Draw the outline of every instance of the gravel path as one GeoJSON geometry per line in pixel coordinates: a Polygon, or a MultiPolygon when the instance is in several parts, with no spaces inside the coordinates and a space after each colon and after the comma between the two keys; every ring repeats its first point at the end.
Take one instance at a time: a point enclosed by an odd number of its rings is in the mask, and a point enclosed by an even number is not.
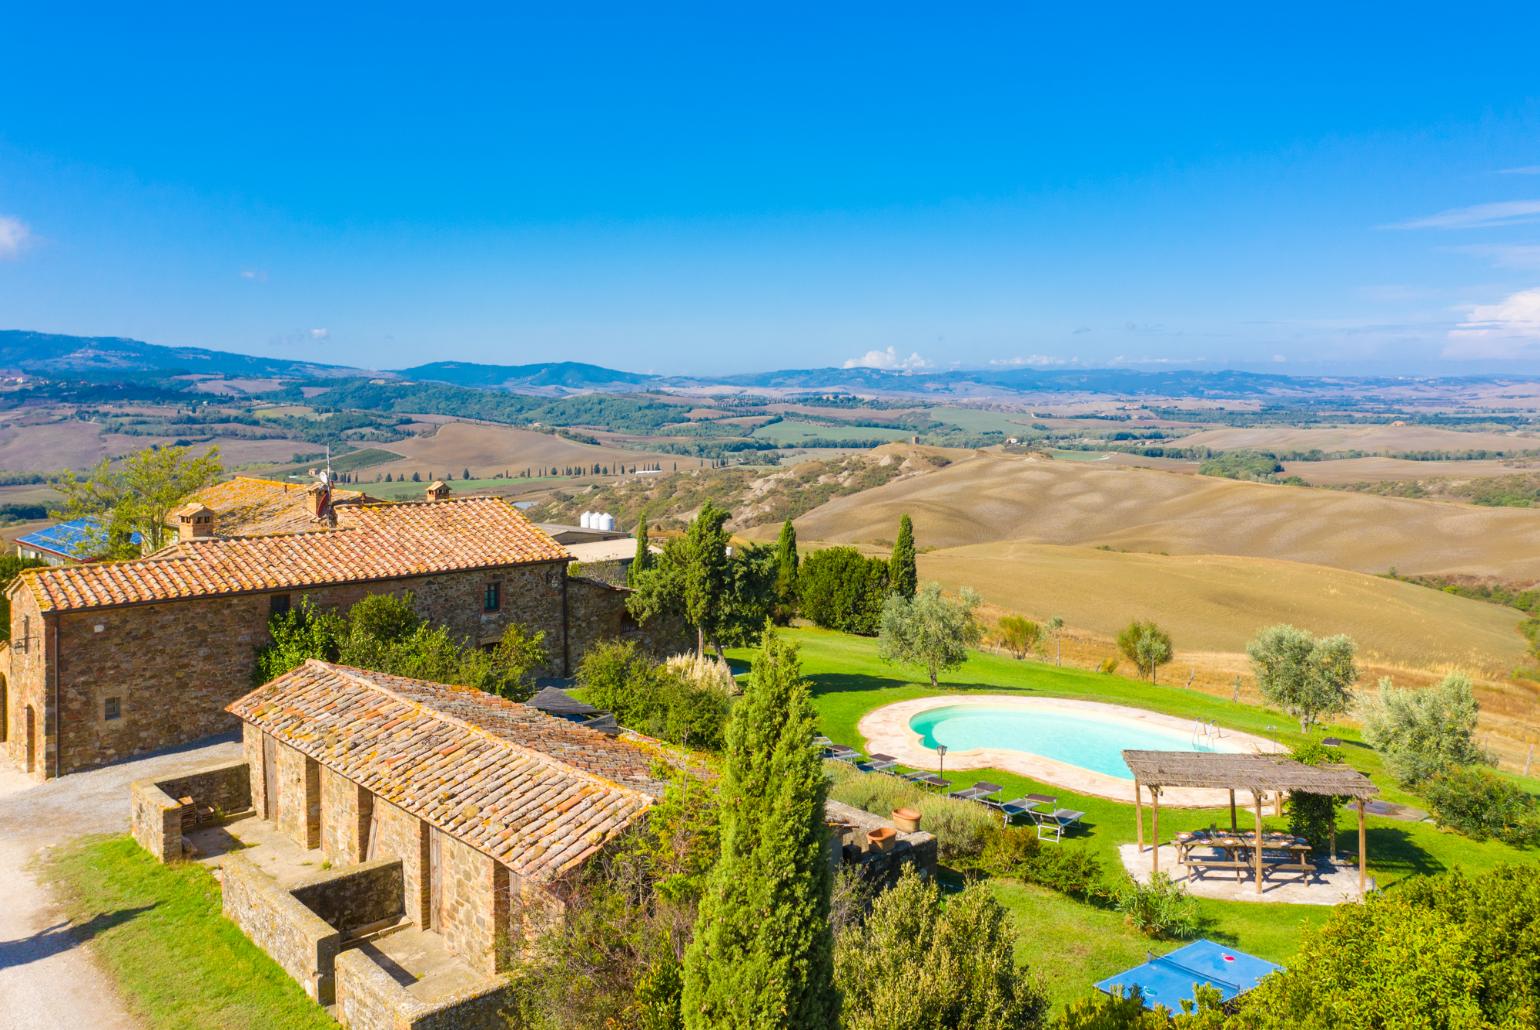
{"type": "Polygon", "coordinates": [[[31,864],[41,850],[86,834],[126,831],[129,811],[127,784],[207,762],[239,758],[240,746],[229,739],[214,743],[150,757],[64,778],[38,785],[7,765],[0,765],[0,1030],[131,1030],[137,1025],[117,997],[110,979],[97,965],[85,946],[91,928],[70,925],[38,880],[31,864]]]}

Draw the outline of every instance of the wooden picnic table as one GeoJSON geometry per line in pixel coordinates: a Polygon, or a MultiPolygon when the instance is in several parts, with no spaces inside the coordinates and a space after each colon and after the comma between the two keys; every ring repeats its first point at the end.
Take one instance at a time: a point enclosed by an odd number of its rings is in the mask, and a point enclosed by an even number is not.
{"type": "MultiPolygon", "coordinates": [[[[1175,844],[1179,863],[1199,875],[1208,869],[1227,869],[1236,871],[1238,879],[1243,878],[1245,870],[1254,868],[1257,860],[1258,843],[1256,834],[1232,831],[1204,832],[1178,834],[1175,844]],[[1194,856],[1193,851],[1209,847],[1220,852],[1224,857],[1216,860],[1194,856]]],[[[1260,849],[1263,854],[1261,865],[1265,872],[1280,871],[1306,873],[1313,872],[1314,868],[1310,861],[1311,845],[1304,840],[1287,833],[1263,832],[1260,849]],[[1282,858],[1268,860],[1266,852],[1282,853],[1282,858]]]]}

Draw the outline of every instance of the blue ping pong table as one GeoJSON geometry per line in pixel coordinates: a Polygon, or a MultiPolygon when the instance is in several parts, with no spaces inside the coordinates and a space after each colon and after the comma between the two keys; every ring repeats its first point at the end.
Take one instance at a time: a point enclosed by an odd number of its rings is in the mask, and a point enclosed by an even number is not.
{"type": "Polygon", "coordinates": [[[1179,1012],[1182,1000],[1195,1000],[1196,987],[1206,983],[1211,984],[1227,1002],[1252,989],[1268,974],[1282,970],[1281,966],[1205,939],[1201,939],[1163,956],[1151,955],[1145,963],[1095,984],[1097,988],[1109,994],[1120,987],[1125,995],[1139,987],[1144,1006],[1151,1009],[1161,1004],[1173,1012],[1179,1012]]]}

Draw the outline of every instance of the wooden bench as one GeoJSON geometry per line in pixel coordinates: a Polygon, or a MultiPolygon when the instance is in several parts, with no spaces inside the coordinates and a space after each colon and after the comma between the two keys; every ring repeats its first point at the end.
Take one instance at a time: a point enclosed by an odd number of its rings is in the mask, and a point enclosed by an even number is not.
{"type": "Polygon", "coordinates": [[[1195,857],[1189,856],[1180,863],[1192,870],[1194,879],[1199,879],[1207,870],[1234,870],[1238,881],[1244,879],[1246,873],[1254,869],[1251,862],[1239,860],[1195,857]]]}

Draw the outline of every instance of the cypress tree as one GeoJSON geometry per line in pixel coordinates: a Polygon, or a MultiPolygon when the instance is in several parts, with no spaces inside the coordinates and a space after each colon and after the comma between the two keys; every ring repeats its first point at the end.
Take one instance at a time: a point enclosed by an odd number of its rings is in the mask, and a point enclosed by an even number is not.
{"type": "Polygon", "coordinates": [[[641,515],[635,532],[636,550],[634,559],[627,572],[627,583],[634,586],[638,577],[650,568],[654,560],[649,547],[649,536],[646,515],[641,515]]]}
{"type": "Polygon", "coordinates": [[[686,618],[697,629],[698,653],[704,656],[706,635],[710,631],[714,636],[718,608],[727,590],[728,564],[727,548],[729,537],[724,527],[730,513],[707,500],[689,527],[687,534],[687,562],[684,570],[683,587],[686,618]]]}
{"type": "Polygon", "coordinates": [[[907,599],[913,599],[917,588],[917,572],[912,520],[907,513],[900,517],[898,534],[889,563],[889,587],[891,591],[907,599]]]}
{"type": "Polygon", "coordinates": [[[827,855],[824,804],[828,789],[817,750],[813,747],[814,721],[808,685],[802,677],[795,647],[767,630],[745,695],[737,702],[729,728],[721,786],[721,852],[701,902],[694,936],[685,957],[682,1015],[686,1030],[795,1027],[801,1030],[833,1030],[838,1024],[838,995],[833,983],[833,937],[829,922],[832,875],[827,855]]]}
{"type": "Polygon", "coordinates": [[[782,624],[788,623],[795,609],[796,592],[799,561],[796,532],[792,522],[789,518],[784,521],[777,543],[775,554],[775,593],[777,621],[782,624]]]}

